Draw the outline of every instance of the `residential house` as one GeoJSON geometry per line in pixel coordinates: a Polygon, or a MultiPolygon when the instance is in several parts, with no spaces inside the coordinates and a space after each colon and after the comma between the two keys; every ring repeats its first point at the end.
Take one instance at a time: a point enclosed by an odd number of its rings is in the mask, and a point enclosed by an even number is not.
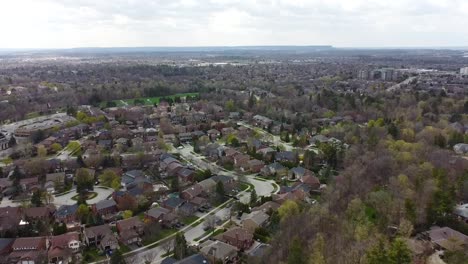
{"type": "Polygon", "coordinates": [[[221,134],[219,130],[213,129],[211,129],[207,131],[207,136],[208,134],[209,139],[213,141],[218,139],[219,138],[221,134]]]}
{"type": "Polygon", "coordinates": [[[135,216],[130,218],[118,221],[117,220],[116,226],[119,236],[121,242],[127,245],[139,242],[141,241],[141,237],[139,237],[143,234],[144,224],[139,218],[138,216],[135,216]]]}
{"type": "Polygon", "coordinates": [[[164,136],[163,134],[163,139],[165,143],[170,144],[174,144],[176,141],[176,136],[173,134],[165,134],[164,136]]]}
{"type": "Polygon", "coordinates": [[[32,207],[28,208],[25,208],[23,211],[25,218],[25,220],[30,221],[50,221],[51,217],[53,214],[53,207],[32,207]]]}
{"type": "Polygon", "coordinates": [[[320,180],[316,177],[312,175],[305,175],[300,179],[300,183],[301,182],[306,185],[312,190],[319,190],[321,185],[320,182],[320,180]]]}
{"type": "Polygon", "coordinates": [[[277,161],[266,166],[261,170],[261,174],[266,177],[276,176],[276,177],[280,179],[284,177],[288,174],[288,168],[287,168],[277,161]]]}
{"type": "Polygon", "coordinates": [[[205,135],[205,134],[204,132],[200,130],[197,130],[192,132],[192,136],[197,139],[205,135]]]}
{"type": "Polygon", "coordinates": [[[302,167],[295,167],[288,171],[288,180],[294,181],[299,180],[306,176],[312,176],[313,174],[311,171],[306,169],[302,167]]]}
{"type": "Polygon", "coordinates": [[[263,142],[255,138],[251,139],[250,138],[247,142],[248,149],[251,151],[255,151],[255,152],[259,149],[266,147],[263,143],[263,142]]]}
{"type": "Polygon", "coordinates": [[[185,201],[177,197],[171,197],[163,201],[162,206],[163,207],[167,209],[168,209],[173,212],[175,211],[187,201],[185,201]]]}
{"type": "MultiPolygon", "coordinates": [[[[180,260],[171,263],[174,264],[206,264],[210,263],[209,260],[202,255],[200,254],[195,254],[180,260]]],[[[167,262],[163,264],[168,264],[167,262]]]]}
{"type": "Polygon", "coordinates": [[[269,219],[269,215],[268,215],[264,212],[260,210],[258,211],[254,211],[249,214],[245,215],[242,216],[242,220],[241,223],[242,227],[248,230],[252,233],[254,233],[257,228],[265,226],[269,219]]]}
{"type": "Polygon", "coordinates": [[[114,250],[119,248],[118,241],[111,229],[108,225],[102,225],[98,226],[89,227],[85,228],[83,232],[84,238],[85,243],[89,246],[94,246],[104,252],[110,250],[114,250]]]}
{"type": "Polygon", "coordinates": [[[252,211],[261,211],[265,213],[267,213],[270,211],[274,211],[279,210],[277,209],[281,206],[280,204],[273,201],[269,201],[259,206],[252,208],[252,211]]]}
{"type": "Polygon", "coordinates": [[[117,205],[118,210],[124,210],[128,209],[129,205],[137,205],[137,196],[141,194],[143,194],[143,190],[142,190],[138,188],[134,188],[129,191],[123,192],[125,191],[117,191],[112,194],[112,196],[117,205]]]}
{"type": "Polygon", "coordinates": [[[455,145],[454,146],[453,148],[454,150],[457,154],[463,155],[468,153],[468,144],[460,143],[455,145]]]}
{"type": "Polygon", "coordinates": [[[62,185],[62,187],[65,183],[65,172],[56,172],[58,173],[54,173],[46,174],[46,181],[44,185],[44,188],[50,193],[54,193],[59,186],[60,185],[62,185]]]}
{"type": "Polygon", "coordinates": [[[104,217],[114,214],[118,212],[117,203],[112,199],[108,200],[102,200],[91,206],[91,208],[94,214],[96,215],[100,215],[104,217]]]}
{"type": "Polygon", "coordinates": [[[146,212],[145,213],[145,219],[149,221],[156,222],[162,222],[164,215],[168,214],[171,212],[170,210],[163,207],[154,207],[156,208],[152,208],[146,212]]]}
{"type": "Polygon", "coordinates": [[[266,129],[274,122],[272,120],[264,116],[259,115],[255,115],[254,117],[253,115],[253,120],[255,125],[263,128],[266,129]]]}
{"type": "Polygon", "coordinates": [[[73,223],[78,221],[77,211],[78,207],[78,204],[74,204],[72,205],[63,205],[59,207],[56,211],[54,215],[55,216],[55,220],[58,222],[67,223],[65,224],[73,223]]]}
{"type": "Polygon", "coordinates": [[[274,155],[276,152],[277,151],[270,147],[265,147],[263,148],[257,149],[256,153],[262,155],[263,160],[270,161],[273,159],[274,155]]]}
{"type": "Polygon", "coordinates": [[[265,254],[271,247],[269,244],[259,243],[257,244],[256,244],[247,252],[246,253],[250,258],[248,259],[255,258],[253,259],[258,259],[262,258],[265,254]]]}
{"type": "Polygon", "coordinates": [[[162,157],[161,158],[160,167],[162,170],[166,170],[169,165],[173,163],[180,163],[179,161],[172,156],[168,154],[164,154],[160,156],[162,157]]]}
{"type": "Polygon", "coordinates": [[[34,264],[40,264],[43,260],[47,258],[47,241],[46,237],[23,237],[19,238],[16,238],[12,245],[12,251],[9,256],[9,263],[34,264]]]}
{"type": "Polygon", "coordinates": [[[309,139],[309,143],[312,144],[317,145],[321,143],[327,143],[329,140],[329,138],[323,135],[319,134],[314,136],[309,139]]]}
{"type": "Polygon", "coordinates": [[[459,218],[467,223],[468,223],[468,203],[466,204],[458,205],[455,209],[454,214],[455,212],[455,215],[459,217],[459,218]]]}
{"type": "Polygon", "coordinates": [[[183,165],[178,162],[174,162],[170,164],[169,164],[166,169],[167,174],[169,177],[173,177],[178,176],[177,173],[181,170],[185,168],[183,165]]]}
{"type": "Polygon", "coordinates": [[[131,183],[137,178],[145,177],[143,171],[139,170],[131,170],[126,172],[122,175],[121,182],[123,186],[126,186],[131,183]]]}
{"type": "Polygon", "coordinates": [[[275,160],[279,162],[285,162],[296,163],[297,161],[297,157],[296,153],[295,153],[291,151],[280,151],[275,154],[275,160]]]}
{"type": "Polygon", "coordinates": [[[30,193],[32,193],[37,190],[40,189],[41,189],[41,187],[39,183],[38,177],[32,177],[28,178],[24,178],[20,180],[20,184],[23,189],[24,190],[30,193]]]}
{"type": "Polygon", "coordinates": [[[460,250],[468,246],[468,236],[461,233],[448,227],[435,227],[424,233],[430,240],[438,249],[451,250],[460,250]]]}
{"type": "Polygon", "coordinates": [[[130,193],[132,189],[137,188],[141,189],[143,192],[144,193],[152,192],[153,190],[153,185],[151,181],[145,176],[143,177],[138,177],[132,182],[126,185],[126,189],[130,191],[130,193]]]}
{"type": "Polygon", "coordinates": [[[182,216],[186,217],[189,216],[193,215],[197,210],[198,209],[194,204],[190,203],[184,203],[179,207],[177,212],[182,216]]]}
{"type": "Polygon", "coordinates": [[[72,263],[72,256],[80,251],[81,242],[80,241],[80,236],[78,232],[71,232],[56,236],[50,237],[50,247],[48,251],[48,257],[49,263],[58,264],[63,264],[72,263]]]}
{"type": "Polygon", "coordinates": [[[223,136],[227,136],[231,134],[233,134],[237,131],[234,128],[230,127],[226,127],[221,129],[221,133],[223,136]]]}
{"type": "Polygon", "coordinates": [[[203,206],[205,206],[209,205],[208,199],[200,197],[196,197],[192,199],[189,202],[193,205],[198,209],[203,206]]]}
{"type": "Polygon", "coordinates": [[[278,194],[274,194],[273,197],[273,201],[278,203],[281,204],[288,200],[303,201],[308,197],[309,197],[308,192],[304,191],[304,189],[302,188],[297,188],[289,187],[287,191],[283,192],[279,191],[281,192],[278,194]]]}
{"type": "Polygon", "coordinates": [[[208,195],[214,192],[215,191],[217,182],[212,178],[209,178],[199,182],[198,185],[200,185],[202,187],[204,196],[205,195],[208,195]]]}
{"type": "Polygon", "coordinates": [[[234,263],[237,259],[237,248],[221,241],[216,241],[208,240],[198,246],[200,247],[200,253],[202,254],[213,263],[234,263]]]}
{"type": "Polygon", "coordinates": [[[203,187],[199,184],[197,183],[187,188],[181,192],[181,198],[185,200],[189,201],[202,194],[203,192],[203,187]]]}
{"type": "Polygon", "coordinates": [[[228,192],[236,188],[237,187],[237,183],[235,179],[232,177],[225,175],[218,175],[211,177],[216,183],[220,182],[223,184],[224,188],[225,191],[228,192]]]}
{"type": "Polygon", "coordinates": [[[239,227],[235,227],[230,229],[225,232],[214,237],[215,239],[236,247],[239,250],[246,250],[250,248],[253,244],[254,242],[252,233],[246,229],[239,227]]]}
{"type": "Polygon", "coordinates": [[[14,243],[15,239],[13,238],[0,238],[0,263],[7,263],[8,254],[11,252],[13,243],[14,243]]]}
{"type": "Polygon", "coordinates": [[[0,178],[0,193],[6,194],[5,193],[10,187],[12,187],[13,183],[10,179],[6,178],[0,178]]]}
{"type": "Polygon", "coordinates": [[[191,169],[187,168],[183,168],[179,170],[178,170],[176,174],[179,180],[179,182],[181,185],[185,185],[189,184],[194,181],[195,171],[191,169]]]}
{"type": "Polygon", "coordinates": [[[4,237],[5,232],[12,231],[16,231],[22,218],[21,208],[17,207],[13,207],[7,206],[9,207],[0,207],[0,236],[4,237]]]}
{"type": "Polygon", "coordinates": [[[224,152],[224,147],[223,147],[216,143],[209,143],[204,147],[203,152],[202,150],[204,156],[213,160],[217,160],[219,157],[223,156],[224,152]]]}
{"type": "Polygon", "coordinates": [[[265,165],[266,164],[262,161],[255,159],[248,161],[248,165],[250,172],[255,173],[257,173],[261,171],[261,170],[265,165]]]}
{"type": "Polygon", "coordinates": [[[191,142],[193,140],[193,136],[191,132],[187,132],[185,133],[179,133],[178,136],[180,142],[183,143],[191,142]]]}
{"type": "Polygon", "coordinates": [[[239,120],[241,116],[239,112],[230,112],[229,115],[229,119],[235,120],[239,120]]]}
{"type": "Polygon", "coordinates": [[[250,160],[250,156],[246,154],[244,154],[238,153],[237,155],[233,156],[234,167],[239,168],[244,170],[248,170],[249,166],[248,161],[250,160]]]}
{"type": "Polygon", "coordinates": [[[174,227],[175,224],[179,222],[179,216],[174,212],[170,212],[170,213],[163,215],[161,223],[163,227],[170,228],[174,227]]]}

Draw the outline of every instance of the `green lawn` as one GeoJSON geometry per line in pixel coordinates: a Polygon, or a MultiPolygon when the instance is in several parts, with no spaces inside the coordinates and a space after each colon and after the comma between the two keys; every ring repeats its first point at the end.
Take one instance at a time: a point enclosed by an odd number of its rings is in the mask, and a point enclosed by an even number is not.
{"type": "MultiPolygon", "coordinates": [[[[88,194],[87,192],[85,196],[87,201],[88,200],[95,198],[97,195],[97,193],[96,192],[88,192],[88,194]]],[[[79,194],[76,195],[71,198],[71,199],[77,201],[79,198],[79,194]]]]}
{"type": "MultiPolygon", "coordinates": [[[[178,93],[180,94],[168,95],[170,96],[152,97],[145,97],[129,99],[117,100],[110,101],[115,103],[118,107],[129,105],[135,105],[135,99],[137,102],[139,101],[145,105],[150,105],[159,104],[161,98],[169,98],[173,99],[176,97],[195,97],[199,95],[199,93],[178,93]]],[[[102,104],[101,102],[101,107],[105,107],[107,106],[107,102],[103,102],[102,104]]]]}
{"type": "Polygon", "coordinates": [[[214,229],[216,230],[211,229],[206,231],[199,237],[193,240],[198,242],[199,241],[206,236],[213,237],[218,235],[224,232],[225,232],[224,228],[219,228],[221,229],[214,229]]]}
{"type": "Polygon", "coordinates": [[[123,254],[124,253],[131,251],[131,250],[127,245],[120,243],[119,242],[120,250],[123,254]]]}
{"type": "Polygon", "coordinates": [[[154,242],[162,239],[174,234],[175,233],[176,233],[180,230],[174,229],[162,229],[159,233],[150,240],[143,240],[143,244],[146,245],[150,244],[154,242]]]}
{"type": "Polygon", "coordinates": [[[189,225],[193,223],[199,219],[199,217],[195,216],[187,216],[189,217],[185,217],[182,219],[182,223],[186,224],[184,225],[189,225]]]}
{"type": "Polygon", "coordinates": [[[105,259],[106,257],[105,255],[100,252],[99,251],[97,248],[91,247],[89,248],[85,248],[82,255],[83,255],[83,260],[87,263],[93,262],[105,259]]]}
{"type": "Polygon", "coordinates": [[[250,187],[251,190],[255,188],[254,187],[251,183],[243,182],[241,182],[239,188],[240,186],[240,190],[243,191],[247,190],[250,187]]]}

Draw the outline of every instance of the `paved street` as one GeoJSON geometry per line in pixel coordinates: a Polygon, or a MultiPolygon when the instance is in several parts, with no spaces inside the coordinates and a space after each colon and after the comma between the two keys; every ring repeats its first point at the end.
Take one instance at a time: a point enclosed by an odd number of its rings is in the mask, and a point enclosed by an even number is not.
{"type": "MultiPolygon", "coordinates": [[[[202,169],[210,169],[213,173],[223,175],[232,176],[238,180],[240,175],[233,171],[227,171],[222,168],[214,162],[209,162],[203,159],[203,156],[197,154],[193,152],[193,146],[184,143],[183,148],[177,148],[176,150],[183,158],[192,163],[196,166],[202,169]]],[[[274,191],[276,183],[272,180],[263,180],[263,181],[255,179],[256,174],[252,174],[248,175],[243,176],[247,181],[253,185],[255,189],[258,196],[270,196],[273,191],[274,191]]],[[[250,194],[240,198],[242,202],[247,202],[250,198],[250,194]]]]}
{"type": "Polygon", "coordinates": [[[264,136],[264,140],[270,142],[275,146],[279,146],[283,148],[287,151],[292,151],[294,148],[291,143],[287,143],[281,140],[280,136],[276,135],[274,135],[258,127],[253,126],[244,122],[245,121],[238,121],[237,124],[257,131],[264,136]]]}
{"type": "MultiPolygon", "coordinates": [[[[100,201],[108,198],[113,192],[113,190],[108,188],[95,186],[94,188],[94,192],[96,192],[97,196],[89,200],[87,200],[87,204],[94,204],[100,201]]],[[[55,196],[54,199],[53,203],[57,206],[66,205],[72,205],[76,203],[76,200],[72,200],[71,198],[76,195],[77,195],[76,190],[72,190],[71,192],[61,196],[55,196]]]]}
{"type": "MultiPolygon", "coordinates": [[[[75,188],[68,193],[60,196],[54,196],[54,200],[51,202],[58,207],[62,205],[72,205],[76,203],[76,200],[70,199],[74,196],[77,195],[75,188]]],[[[113,190],[105,187],[99,187],[95,186],[94,190],[97,194],[97,196],[87,201],[88,204],[93,204],[105,199],[107,199],[113,192],[113,190]]],[[[4,197],[0,203],[0,207],[5,207],[9,206],[13,207],[18,206],[22,203],[10,200],[6,197],[4,197]]]]}

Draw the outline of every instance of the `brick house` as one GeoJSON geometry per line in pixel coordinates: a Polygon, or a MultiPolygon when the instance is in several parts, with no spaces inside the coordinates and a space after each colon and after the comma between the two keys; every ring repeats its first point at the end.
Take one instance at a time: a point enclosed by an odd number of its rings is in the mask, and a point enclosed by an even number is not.
{"type": "Polygon", "coordinates": [[[239,250],[246,250],[250,248],[253,244],[254,242],[252,233],[246,229],[239,227],[234,227],[223,233],[216,236],[215,235],[215,239],[226,243],[230,245],[234,246],[239,250]]]}

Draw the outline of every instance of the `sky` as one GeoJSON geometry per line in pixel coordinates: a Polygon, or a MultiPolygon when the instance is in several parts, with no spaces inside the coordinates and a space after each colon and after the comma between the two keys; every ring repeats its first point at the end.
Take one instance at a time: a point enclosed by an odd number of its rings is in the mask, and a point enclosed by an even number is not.
{"type": "Polygon", "coordinates": [[[0,0],[0,48],[62,48],[87,47],[200,46],[280,45],[332,45],[338,47],[439,47],[468,46],[468,0],[287,0],[0,0]]]}

